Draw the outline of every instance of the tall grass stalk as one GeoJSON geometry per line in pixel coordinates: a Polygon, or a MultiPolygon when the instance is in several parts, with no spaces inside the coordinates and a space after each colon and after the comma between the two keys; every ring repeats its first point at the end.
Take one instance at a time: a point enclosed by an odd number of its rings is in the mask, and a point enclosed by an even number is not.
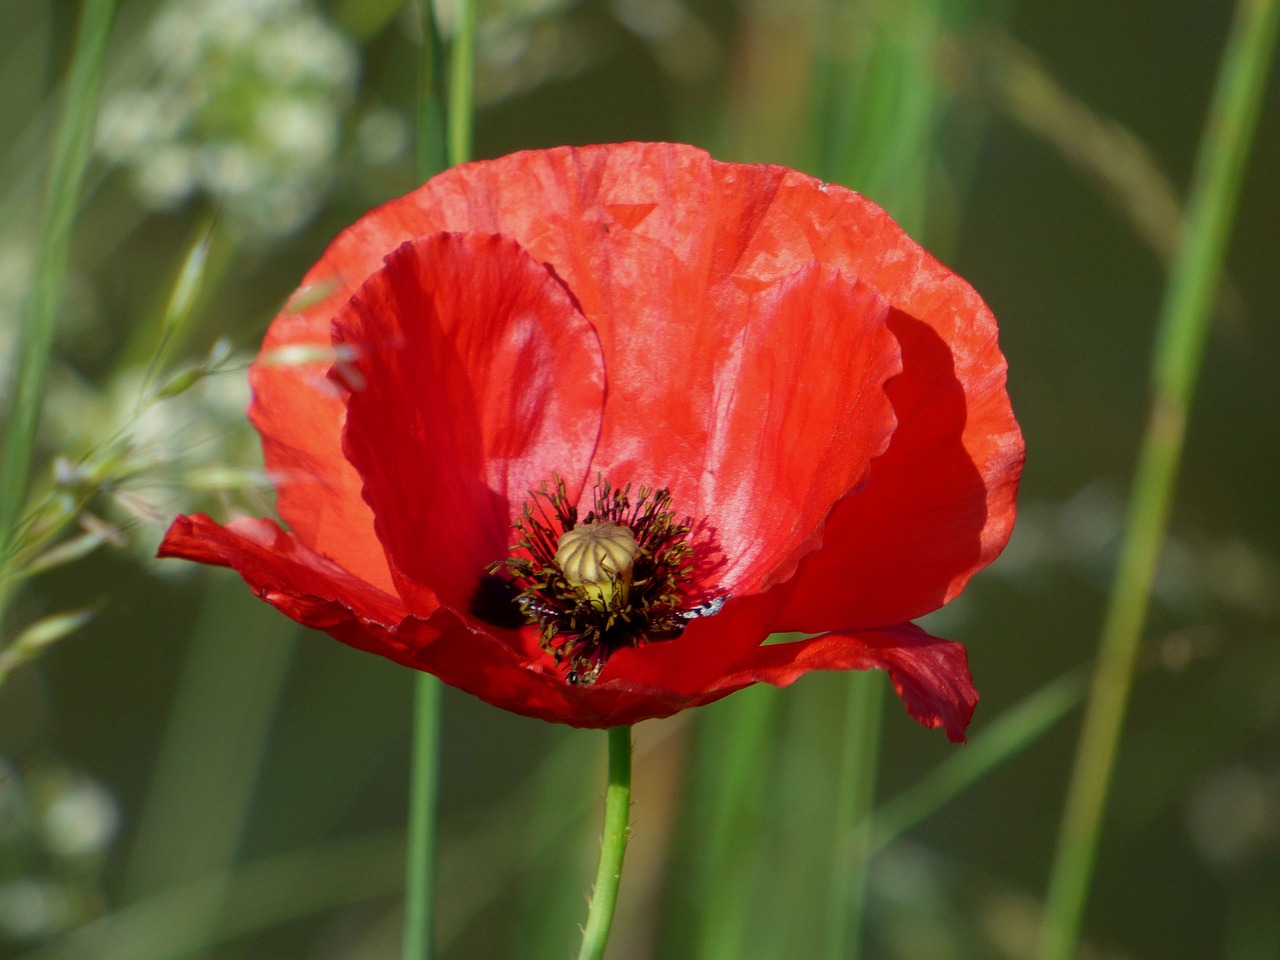
{"type": "Polygon", "coordinates": [[[423,673],[415,676],[405,894],[405,923],[403,945],[403,960],[430,960],[435,954],[435,896],[439,763],[441,682],[432,675],[423,673]]]}
{"type": "Polygon", "coordinates": [[[470,160],[473,147],[475,72],[475,54],[478,13],[478,0],[456,0],[457,30],[451,45],[449,71],[448,104],[446,119],[449,165],[458,165],[470,160]]]}
{"type": "Polygon", "coordinates": [[[775,753],[780,706],[780,690],[763,688],[742,691],[723,703],[699,712],[697,719],[699,742],[694,755],[699,761],[691,799],[696,815],[698,857],[690,864],[697,878],[689,901],[696,906],[689,912],[695,938],[692,956],[698,960],[735,960],[750,955],[748,936],[752,902],[764,874],[762,853],[764,798],[775,753]]]}
{"type": "MultiPolygon", "coordinates": [[[[228,875],[235,863],[281,691],[289,672],[297,627],[264,606],[235,579],[219,578],[208,591],[192,638],[124,878],[123,894],[132,903],[178,884],[228,875]]],[[[173,938],[211,948],[231,892],[209,881],[206,899],[172,920],[167,932],[173,938]]]]}
{"type": "Polygon", "coordinates": [[[1042,960],[1073,960],[1076,956],[1104,810],[1151,591],[1169,518],[1191,400],[1201,364],[1211,310],[1220,280],[1233,216],[1265,85],[1280,16],[1280,0],[1241,0],[1237,7],[1200,148],[1188,208],[1187,223],[1168,282],[1157,333],[1152,379],[1152,399],[1129,504],[1122,550],[1101,637],[1099,661],[1095,672],[1050,880],[1039,955],[1042,960]]]}
{"type": "Polygon", "coordinates": [[[449,166],[449,149],[447,116],[444,48],[431,0],[416,0],[420,35],[416,144],[418,175],[424,181],[449,166]]]}
{"type": "MultiPolygon", "coordinates": [[[[886,680],[876,671],[855,673],[848,678],[845,708],[846,713],[837,789],[836,830],[841,836],[850,831],[860,831],[870,820],[874,804],[886,680]]],[[[861,950],[861,935],[868,883],[868,872],[871,848],[859,844],[844,856],[837,854],[833,860],[828,899],[826,953],[829,960],[859,957],[861,950]]]]}
{"type": "Polygon", "coordinates": [[[72,229],[77,212],[82,181],[90,157],[104,57],[113,22],[116,0],[86,0],[80,19],[66,89],[66,102],[56,135],[50,167],[41,235],[38,240],[33,287],[28,301],[18,352],[19,361],[16,391],[9,415],[3,450],[3,470],[0,476],[0,626],[2,630],[10,588],[5,578],[9,561],[18,546],[20,521],[27,491],[47,370],[62,302],[72,229]]]}
{"type": "Polygon", "coordinates": [[[1043,736],[1085,697],[1086,684],[1084,671],[1073,671],[1042,687],[983,727],[962,750],[954,753],[915,784],[880,805],[865,823],[862,834],[851,834],[851,844],[855,857],[859,845],[865,845],[868,855],[881,849],[944,806],[965,789],[976,783],[1043,736]]]}

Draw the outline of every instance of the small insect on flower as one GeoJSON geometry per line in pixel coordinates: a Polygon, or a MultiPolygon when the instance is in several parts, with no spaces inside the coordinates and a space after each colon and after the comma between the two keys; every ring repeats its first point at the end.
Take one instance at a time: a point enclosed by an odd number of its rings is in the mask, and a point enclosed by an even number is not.
{"type": "Polygon", "coordinates": [[[789,684],[808,671],[885,668],[913,718],[961,740],[977,699],[960,644],[930,636],[910,622],[948,602],[1003,549],[1012,527],[1024,445],[1009,403],[994,317],[971,287],[909,239],[879,207],[857,194],[778,166],[721,164],[693,146],[633,143],[533,151],[451,169],[340,233],[271,326],[252,372],[251,418],[261,435],[282,521],[179,516],[159,552],[235,568],[258,594],[295,620],[439,678],[506,710],[580,726],[617,726],[711,702],[754,683],[789,684]],[[764,643],[781,632],[809,635],[793,642],[764,643]]]}

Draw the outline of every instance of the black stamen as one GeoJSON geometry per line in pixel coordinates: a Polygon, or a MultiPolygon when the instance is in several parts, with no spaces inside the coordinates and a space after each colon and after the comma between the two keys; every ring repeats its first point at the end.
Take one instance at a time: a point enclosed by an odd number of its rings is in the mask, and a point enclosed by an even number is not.
{"type": "Polygon", "coordinates": [[[493,625],[510,629],[517,629],[527,622],[518,605],[519,592],[510,581],[486,572],[480,578],[476,592],[470,604],[470,612],[480,619],[493,625]]]}
{"type": "Polygon", "coordinates": [[[564,480],[554,475],[551,483],[532,493],[523,510],[511,556],[488,567],[472,610],[491,623],[508,627],[513,620],[540,625],[540,643],[566,670],[566,681],[573,685],[593,683],[614,650],[679,636],[691,618],[714,614],[720,607],[716,601],[685,610],[685,590],[692,575],[689,521],[677,524],[668,490],[639,487],[633,503],[630,484],[618,490],[602,479],[597,480],[589,512],[579,521],[577,506],[569,503],[564,480]],[[593,594],[568,580],[555,559],[561,535],[580,524],[619,523],[630,529],[638,545],[628,589],[593,594]],[[497,606],[505,603],[507,610],[499,622],[497,606]]]}

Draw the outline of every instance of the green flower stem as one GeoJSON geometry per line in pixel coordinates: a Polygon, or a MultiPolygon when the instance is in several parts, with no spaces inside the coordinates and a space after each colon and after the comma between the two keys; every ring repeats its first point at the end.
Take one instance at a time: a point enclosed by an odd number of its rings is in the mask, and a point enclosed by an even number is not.
{"type": "Polygon", "coordinates": [[[435,676],[420,672],[415,678],[415,688],[409,812],[403,960],[429,960],[434,954],[435,906],[436,820],[438,797],[439,743],[441,683],[435,676]]]}
{"type": "Polygon", "coordinates": [[[629,831],[631,783],[632,733],[630,726],[621,726],[608,729],[608,785],[606,793],[605,819],[598,870],[578,960],[600,960],[603,956],[613,919],[629,831]]]}
{"type": "Polygon", "coordinates": [[[1124,543],[1101,638],[1100,657],[1093,682],[1050,881],[1039,957],[1043,960],[1071,960],[1075,958],[1098,841],[1099,832],[1151,590],[1168,521],[1190,403],[1201,363],[1210,313],[1221,276],[1228,238],[1280,19],[1280,0],[1240,0],[1224,57],[1198,159],[1188,210],[1187,226],[1169,280],[1158,331],[1153,372],[1153,396],[1128,511],[1124,543]]]}
{"type": "Polygon", "coordinates": [[[7,420],[0,475],[0,627],[11,587],[6,581],[8,563],[20,543],[19,523],[26,495],[46,374],[52,350],[57,318],[61,306],[72,227],[78,208],[81,184],[90,155],[103,62],[116,8],[116,0],[86,0],[80,19],[68,81],[65,107],[57,130],[47,188],[43,229],[38,244],[34,283],[21,333],[16,393],[7,420]]]}

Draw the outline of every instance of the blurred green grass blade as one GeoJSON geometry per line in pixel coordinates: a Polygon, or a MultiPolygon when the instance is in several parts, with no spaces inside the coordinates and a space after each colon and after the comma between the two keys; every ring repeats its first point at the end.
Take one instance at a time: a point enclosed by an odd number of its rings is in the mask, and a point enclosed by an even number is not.
{"type": "Polygon", "coordinates": [[[944,806],[965,789],[977,782],[1039,739],[1083,699],[1086,687],[1083,671],[1072,671],[1028,696],[973,736],[963,750],[957,751],[913,786],[880,806],[868,820],[863,831],[854,831],[853,849],[863,845],[868,855],[884,847],[944,806]]]}
{"type": "MultiPolygon", "coordinates": [[[[296,644],[297,626],[262,604],[237,578],[219,573],[209,585],[198,615],[163,736],[122,884],[124,898],[135,901],[178,883],[225,874],[236,861],[277,707],[296,644]]],[[[186,912],[183,938],[197,944],[211,939],[228,893],[211,890],[201,909],[186,912]]]]}
{"type": "Polygon", "coordinates": [[[1211,309],[1221,275],[1242,177],[1257,119],[1280,20],[1280,0],[1241,0],[1237,8],[1199,150],[1184,232],[1167,288],[1157,333],[1150,412],[1141,447],[1119,563],[1100,642],[1101,653],[1093,681],[1049,885],[1039,956],[1044,960],[1072,960],[1076,955],[1104,810],[1152,586],[1168,523],[1190,405],[1201,365],[1211,309]]]}
{"type": "Polygon", "coordinates": [[[1227,245],[1272,58],[1280,14],[1276,0],[1240,0],[1198,153],[1195,177],[1188,202],[1187,223],[1168,289],[1160,323],[1153,375],[1157,403],[1164,398],[1185,408],[1190,403],[1199,371],[1215,295],[1222,276],[1227,245]]]}
{"type": "MultiPolygon", "coordinates": [[[[522,868],[515,873],[519,902],[512,935],[505,955],[512,960],[562,960],[573,953],[581,910],[583,852],[597,845],[600,832],[598,823],[593,820],[582,785],[589,782],[604,761],[594,750],[584,749],[578,731],[567,727],[559,744],[544,763],[547,773],[530,776],[528,784],[531,796],[511,834],[522,838],[526,862],[510,861],[513,866],[522,868]]],[[[502,880],[490,877],[489,882],[502,886],[502,880]]]]}
{"type": "MultiPolygon", "coordinates": [[[[845,699],[846,716],[837,788],[836,829],[842,833],[851,826],[868,822],[874,804],[886,680],[881,671],[863,671],[849,675],[845,699]]],[[[861,934],[867,887],[870,850],[863,846],[851,851],[848,856],[836,855],[833,860],[828,894],[826,952],[829,960],[855,959],[861,952],[861,934]]]]}
{"type": "Polygon", "coordinates": [[[100,532],[85,532],[63,541],[37,555],[28,563],[23,564],[21,575],[24,579],[56,568],[83,558],[108,541],[100,532]]]}
{"type": "MultiPolygon", "coordinates": [[[[832,894],[836,797],[841,782],[837,759],[842,751],[842,715],[851,674],[818,673],[805,679],[799,690],[789,690],[781,697],[782,717],[777,744],[769,763],[766,797],[768,817],[763,836],[746,840],[761,849],[755,855],[761,864],[760,892],[750,926],[749,954],[762,958],[788,956],[821,957],[828,928],[830,899],[832,894]]],[[[879,737],[875,735],[874,753],[878,756],[879,737]]],[[[875,784],[873,778],[858,785],[875,784]]]]}
{"type": "Polygon", "coordinates": [[[188,960],[192,955],[213,945],[204,929],[192,925],[190,916],[203,914],[212,902],[221,903],[220,921],[215,932],[217,944],[271,928],[283,922],[348,905],[391,896],[399,889],[405,838],[398,833],[341,840],[259,860],[245,866],[169,887],[148,899],[92,921],[55,942],[24,955],[21,960],[188,960]]]}
{"type": "Polygon", "coordinates": [[[51,615],[40,619],[24,628],[12,642],[0,652],[0,684],[4,681],[13,670],[29,662],[47,647],[82,628],[96,615],[97,609],[81,610],[51,615]]]}
{"type": "Polygon", "coordinates": [[[932,53],[939,34],[937,0],[864,0],[849,7],[837,2],[826,5],[829,27],[846,35],[827,40],[835,52],[819,58],[812,111],[818,176],[860,191],[884,207],[911,232],[923,226],[937,97],[932,53]]]}
{"type": "Polygon", "coordinates": [[[419,673],[414,676],[414,702],[405,897],[405,929],[403,947],[403,960],[428,960],[435,955],[437,839],[441,702],[441,682],[431,674],[419,673]]]}
{"type": "MultiPolygon", "coordinates": [[[[43,230],[38,242],[33,288],[28,301],[20,341],[17,386],[9,416],[3,450],[3,472],[0,476],[0,573],[4,570],[18,545],[18,526],[26,493],[47,372],[62,298],[73,223],[77,212],[81,185],[91,152],[102,68],[114,17],[116,0],[86,0],[81,16],[67,84],[67,98],[55,139],[46,196],[43,230]]],[[[0,584],[0,627],[3,623],[8,588],[0,584]]]]}
{"type": "Polygon", "coordinates": [[[450,48],[450,59],[447,121],[448,129],[448,159],[451,166],[469,162],[472,156],[473,142],[475,89],[475,51],[477,34],[478,0],[457,0],[457,31],[450,48]]]}
{"type": "Polygon", "coordinates": [[[416,147],[419,178],[424,182],[447,167],[449,162],[444,50],[432,0],[415,0],[420,34],[416,147]]]}
{"type": "Polygon", "coordinates": [[[1180,197],[1170,178],[1161,170],[1149,148],[1114,117],[1103,115],[1064,88],[1028,49],[1003,32],[987,30],[980,43],[950,46],[951,53],[962,58],[966,69],[974,71],[998,109],[1023,128],[1045,142],[1099,185],[1141,239],[1167,264],[1171,264],[1184,223],[1180,197]]]}
{"type": "Polygon", "coordinates": [[[774,756],[781,694],[777,689],[760,687],[742,691],[722,704],[701,712],[697,719],[699,744],[692,802],[699,854],[692,862],[697,874],[688,901],[693,907],[694,960],[739,960],[748,955],[748,927],[753,915],[751,905],[762,880],[764,799],[774,756]]]}

